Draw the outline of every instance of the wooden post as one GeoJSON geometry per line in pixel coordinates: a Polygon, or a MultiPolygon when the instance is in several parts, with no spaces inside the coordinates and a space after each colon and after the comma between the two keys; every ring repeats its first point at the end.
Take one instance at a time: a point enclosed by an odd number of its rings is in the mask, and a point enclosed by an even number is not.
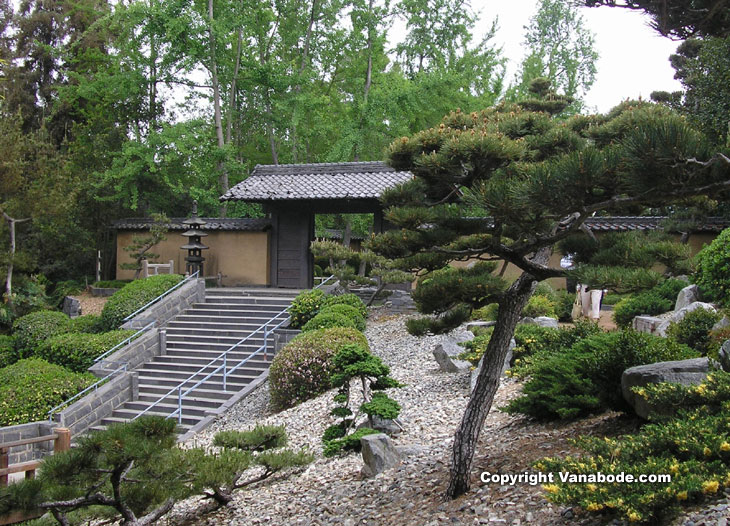
{"type": "Polygon", "coordinates": [[[142,277],[145,278],[149,277],[149,273],[148,262],[146,259],[142,259],[141,263],[142,269],[142,277]]]}
{"type": "MultiPolygon", "coordinates": [[[[0,469],[9,468],[9,448],[0,448],[0,469]]],[[[5,487],[8,483],[8,476],[8,474],[0,475],[0,487],[5,487]]]]}
{"type": "Polygon", "coordinates": [[[58,436],[54,441],[54,454],[57,453],[69,450],[71,443],[71,433],[70,429],[66,428],[54,428],[52,432],[58,436]]]}
{"type": "Polygon", "coordinates": [[[172,260],[169,260],[169,274],[174,274],[174,260],[170,259],[172,260]]]}

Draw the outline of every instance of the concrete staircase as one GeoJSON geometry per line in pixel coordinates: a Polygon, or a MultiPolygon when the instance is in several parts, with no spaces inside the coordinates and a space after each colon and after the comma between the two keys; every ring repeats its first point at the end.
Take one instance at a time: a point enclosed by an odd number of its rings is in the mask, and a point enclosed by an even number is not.
{"type": "MultiPolygon", "coordinates": [[[[169,322],[165,328],[167,341],[166,352],[136,369],[139,381],[139,395],[137,400],[125,403],[92,429],[100,429],[111,423],[129,421],[232,346],[253,332],[287,307],[299,291],[293,290],[267,289],[207,288],[205,302],[196,304],[169,322]]],[[[247,386],[270,366],[273,355],[273,335],[270,334],[268,358],[259,355],[227,377],[227,390],[223,389],[223,372],[213,376],[183,399],[182,433],[186,432],[247,386]]],[[[229,369],[249,356],[263,344],[264,336],[262,330],[227,355],[227,365],[229,369]]],[[[176,391],[145,414],[167,416],[179,408],[176,391]]],[[[221,359],[188,381],[182,390],[192,386],[221,364],[221,359]]]]}

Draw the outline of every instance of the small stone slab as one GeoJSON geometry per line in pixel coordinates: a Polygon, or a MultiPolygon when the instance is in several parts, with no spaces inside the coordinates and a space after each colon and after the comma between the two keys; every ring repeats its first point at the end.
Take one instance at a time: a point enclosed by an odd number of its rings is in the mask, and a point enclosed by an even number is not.
{"type": "Polygon", "coordinates": [[[642,332],[652,334],[656,334],[658,327],[663,324],[665,320],[662,318],[651,316],[636,316],[632,322],[632,326],[635,331],[642,332]]]}
{"type": "Polygon", "coordinates": [[[401,461],[401,457],[390,438],[385,434],[376,434],[366,435],[360,439],[364,464],[361,472],[363,476],[370,478],[386,470],[399,465],[401,461]]]}
{"type": "Polygon", "coordinates": [[[705,357],[686,360],[663,362],[633,367],[623,371],[621,383],[623,397],[634,409],[638,415],[646,420],[651,412],[666,415],[674,414],[676,407],[662,407],[650,406],[645,399],[632,391],[632,387],[642,387],[648,385],[666,382],[687,385],[696,385],[705,380],[709,371],[709,359],[705,357]]]}
{"type": "Polygon", "coordinates": [[[439,366],[440,370],[450,373],[457,373],[470,370],[471,366],[470,362],[455,358],[460,354],[466,351],[466,348],[458,345],[459,341],[467,341],[473,337],[472,333],[466,333],[463,340],[450,337],[445,338],[443,341],[435,346],[432,352],[439,366]],[[471,338],[465,336],[468,334],[471,338]]]}
{"type": "Polygon", "coordinates": [[[523,324],[532,324],[548,328],[559,328],[558,320],[555,318],[540,316],[542,317],[534,317],[536,318],[526,317],[522,318],[518,323],[523,324]]]}

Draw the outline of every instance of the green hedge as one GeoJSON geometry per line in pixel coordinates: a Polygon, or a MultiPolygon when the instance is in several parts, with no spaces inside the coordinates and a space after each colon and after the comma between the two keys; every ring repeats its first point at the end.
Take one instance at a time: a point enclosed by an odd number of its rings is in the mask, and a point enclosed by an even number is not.
{"type": "Polygon", "coordinates": [[[103,330],[114,330],[121,326],[125,318],[181,281],[184,276],[164,274],[133,281],[125,286],[108,299],[104,307],[101,316],[101,326],[103,330]]]}
{"type": "Polygon", "coordinates": [[[275,357],[270,368],[269,376],[272,405],[277,409],[292,407],[321,393],[326,391],[331,387],[330,376],[332,367],[331,358],[345,345],[355,343],[369,350],[368,341],[361,332],[353,328],[338,328],[323,329],[302,333],[285,346],[275,357]]]}
{"type": "Polygon", "coordinates": [[[664,361],[679,360],[696,357],[698,353],[686,346],[674,341],[644,333],[628,330],[598,334],[579,340],[569,348],[560,350],[551,355],[541,355],[541,360],[535,360],[528,371],[530,378],[523,386],[522,396],[510,402],[506,409],[511,413],[524,413],[539,419],[575,418],[603,409],[627,410],[628,406],[621,395],[621,376],[624,370],[634,366],[664,361]]]}
{"type": "Polygon", "coordinates": [[[667,331],[667,337],[689,346],[706,356],[711,349],[711,340],[710,333],[713,326],[722,318],[721,314],[708,309],[699,308],[687,313],[683,319],[678,322],[672,322],[667,331]]]}
{"type": "Polygon", "coordinates": [[[128,284],[133,280],[109,280],[107,281],[100,281],[93,283],[92,287],[99,288],[113,288],[120,289],[128,284]]]}
{"type": "Polygon", "coordinates": [[[301,328],[318,313],[323,304],[325,297],[324,291],[315,288],[314,290],[304,291],[299,294],[293,301],[289,309],[291,320],[290,324],[291,328],[297,329],[301,328]]]}
{"type": "Polygon", "coordinates": [[[331,313],[342,315],[350,320],[359,331],[364,331],[366,327],[366,321],[359,310],[351,305],[347,304],[334,304],[322,308],[319,315],[331,313]]]}
{"type": "Polygon", "coordinates": [[[48,339],[59,334],[65,333],[71,331],[71,322],[69,317],[62,312],[54,311],[38,311],[23,316],[15,321],[13,325],[13,335],[15,339],[15,344],[20,356],[25,357],[32,356],[43,342],[48,339]]]}
{"type": "Polygon", "coordinates": [[[16,362],[19,358],[18,354],[15,348],[14,338],[12,336],[0,335],[0,368],[6,367],[16,362]]]}
{"type": "Polygon", "coordinates": [[[336,305],[348,305],[355,308],[363,318],[367,318],[367,307],[357,295],[350,293],[336,296],[327,296],[324,300],[322,307],[322,309],[336,305]]]}
{"type": "Polygon", "coordinates": [[[336,327],[347,327],[356,328],[354,321],[345,315],[334,312],[320,312],[305,324],[302,328],[302,332],[307,332],[320,329],[336,327]]]}
{"type": "Polygon", "coordinates": [[[101,332],[101,316],[91,314],[72,318],[69,332],[78,333],[87,333],[91,334],[101,332]]]}
{"type": "Polygon", "coordinates": [[[6,426],[26,423],[46,419],[48,411],[58,404],[71,397],[96,381],[94,375],[75,373],[55,364],[50,364],[42,360],[33,358],[22,360],[0,370],[0,426],[6,426]]]}
{"type": "Polygon", "coordinates": [[[71,333],[62,334],[46,340],[36,352],[36,356],[51,363],[60,365],[76,372],[83,372],[93,365],[94,359],[136,332],[129,330],[118,330],[99,334],[71,333]]]}
{"type": "Polygon", "coordinates": [[[696,257],[697,266],[696,281],[703,295],[710,299],[718,301],[726,305],[730,304],[730,260],[730,228],[724,230],[707,246],[700,251],[696,257]]]}

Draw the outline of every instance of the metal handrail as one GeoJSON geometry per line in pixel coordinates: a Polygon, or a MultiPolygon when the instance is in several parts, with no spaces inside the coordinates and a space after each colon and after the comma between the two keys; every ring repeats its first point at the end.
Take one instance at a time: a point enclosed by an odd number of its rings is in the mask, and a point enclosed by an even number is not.
{"type": "MultiPolygon", "coordinates": [[[[269,332],[275,331],[290,320],[290,315],[273,327],[269,328],[270,324],[284,314],[288,314],[290,306],[277,314],[215,358],[170,390],[132,419],[135,420],[148,412],[177,391],[178,399],[178,408],[165,418],[170,418],[177,414],[179,424],[182,420],[182,400],[187,395],[223,369],[223,389],[227,392],[227,377],[236,370],[263,351],[266,358],[268,347],[269,332]],[[227,366],[227,354],[264,329],[264,344],[229,370],[227,366]],[[223,363],[210,372],[202,379],[183,392],[183,387],[222,358],[223,363]]],[[[331,275],[314,289],[319,288],[336,276],[331,275]]]]}
{"type": "Polygon", "coordinates": [[[97,363],[101,361],[116,350],[126,345],[135,339],[142,333],[155,325],[155,322],[152,322],[147,325],[113,347],[101,355],[94,359],[94,363],[97,363]]]}
{"type": "Polygon", "coordinates": [[[197,271],[192,274],[188,276],[183,280],[158,296],[122,320],[125,322],[133,318],[138,314],[157,302],[190,280],[199,276],[199,271],[197,271]]]}
{"type": "Polygon", "coordinates": [[[89,386],[72,397],[59,404],[50,410],[47,414],[49,422],[53,422],[53,417],[58,409],[67,405],[84,395],[92,389],[96,391],[101,384],[105,382],[120,371],[126,372],[128,364],[124,363],[106,376],[89,386]]]}

